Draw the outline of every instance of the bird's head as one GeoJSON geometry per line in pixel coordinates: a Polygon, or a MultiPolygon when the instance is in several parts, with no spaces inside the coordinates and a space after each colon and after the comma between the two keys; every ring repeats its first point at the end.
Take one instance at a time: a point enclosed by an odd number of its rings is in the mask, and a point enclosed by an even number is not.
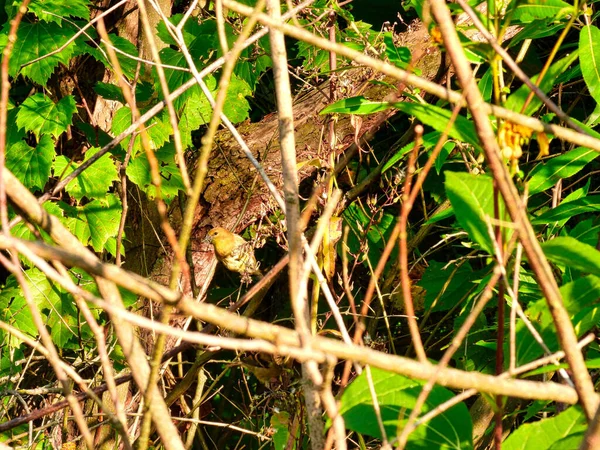
{"type": "Polygon", "coordinates": [[[209,231],[204,239],[204,241],[209,243],[213,243],[215,239],[217,239],[228,238],[232,233],[225,229],[220,227],[215,227],[209,231]]]}
{"type": "Polygon", "coordinates": [[[209,243],[213,245],[216,252],[219,256],[224,256],[230,254],[237,242],[234,234],[227,230],[221,227],[217,227],[210,230],[207,234],[204,240],[209,243]]]}

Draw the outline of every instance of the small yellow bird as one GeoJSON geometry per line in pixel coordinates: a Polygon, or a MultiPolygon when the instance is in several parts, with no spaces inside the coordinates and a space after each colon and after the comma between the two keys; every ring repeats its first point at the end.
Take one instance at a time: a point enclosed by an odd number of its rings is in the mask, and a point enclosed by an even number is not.
{"type": "Polygon", "coordinates": [[[241,274],[243,283],[248,283],[252,281],[251,275],[263,276],[259,270],[259,264],[256,260],[252,244],[248,242],[240,236],[220,227],[217,227],[210,230],[206,236],[205,240],[213,245],[217,259],[229,270],[241,274]]]}

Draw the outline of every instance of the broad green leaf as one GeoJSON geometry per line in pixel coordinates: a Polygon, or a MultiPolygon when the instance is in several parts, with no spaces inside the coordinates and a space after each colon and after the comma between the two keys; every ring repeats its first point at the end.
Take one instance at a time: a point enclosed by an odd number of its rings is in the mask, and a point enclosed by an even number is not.
{"type": "Polygon", "coordinates": [[[196,130],[202,125],[210,122],[210,119],[212,115],[212,108],[207,98],[201,92],[196,91],[187,100],[180,116],[179,125],[183,148],[193,147],[192,138],[192,132],[196,130]]]}
{"type": "MultiPolygon", "coordinates": [[[[108,100],[118,101],[124,105],[126,102],[123,93],[120,87],[114,84],[101,82],[98,82],[94,87],[94,91],[99,95],[108,100]]],[[[135,97],[138,107],[140,107],[145,103],[153,99],[155,93],[154,93],[152,84],[148,83],[138,82],[135,87],[135,97]]]]}
{"type": "MultiPolygon", "coordinates": [[[[247,83],[234,74],[231,78],[228,87],[226,100],[223,111],[232,123],[239,123],[245,120],[249,117],[250,106],[246,97],[251,96],[252,92],[247,83]]],[[[212,94],[216,97],[216,93],[212,94]]]]}
{"type": "Polygon", "coordinates": [[[600,102],[600,30],[596,27],[592,25],[587,25],[582,28],[580,32],[579,42],[580,56],[580,63],[583,76],[589,92],[598,105],[600,102]]]}
{"type": "MultiPolygon", "coordinates": [[[[589,187],[591,181],[588,177],[586,184],[570,193],[564,198],[563,203],[566,204],[571,202],[577,200],[584,198],[588,195],[589,187]]],[[[562,229],[570,219],[570,217],[553,223],[548,230],[549,234],[553,234],[553,228],[558,231],[562,230],[562,229]]]]}
{"type": "MultiPolygon", "coordinates": [[[[597,301],[600,296],[600,278],[593,275],[589,275],[577,279],[561,286],[560,291],[563,303],[574,325],[577,335],[581,336],[592,328],[597,325],[600,306],[597,301]]],[[[545,299],[539,299],[530,303],[525,312],[551,352],[559,350],[556,330],[552,316],[549,310],[545,299]]],[[[530,362],[544,354],[542,347],[534,338],[523,322],[519,320],[517,324],[516,338],[517,346],[517,361],[519,365],[530,362]]]]}
{"type": "Polygon", "coordinates": [[[284,411],[276,412],[271,418],[270,423],[271,428],[274,430],[274,434],[272,436],[273,442],[273,446],[275,450],[286,450],[288,441],[290,434],[291,425],[290,420],[290,414],[284,411]]]}
{"type": "Polygon", "coordinates": [[[593,218],[589,218],[591,219],[584,220],[578,223],[573,229],[568,232],[569,236],[581,242],[589,245],[595,247],[598,242],[598,237],[600,234],[600,223],[596,223],[596,220],[593,218]]]}
{"type": "MultiPolygon", "coordinates": [[[[573,406],[554,417],[543,419],[533,423],[523,424],[515,431],[502,443],[503,450],[545,450],[549,449],[558,441],[567,437],[587,430],[587,421],[580,407],[573,406]]],[[[557,447],[563,449],[578,448],[578,446],[574,447],[557,447]]]]}
{"type": "Polygon", "coordinates": [[[444,144],[441,149],[435,161],[435,165],[436,171],[439,175],[444,164],[456,146],[456,142],[449,141],[444,144]]]}
{"type": "MultiPolygon", "coordinates": [[[[381,417],[388,439],[395,437],[406,421],[425,382],[410,379],[404,376],[371,367],[372,380],[381,412],[381,417]]],[[[459,403],[430,421],[420,425],[409,437],[407,449],[455,449],[467,450],[472,448],[472,422],[467,408],[464,403],[459,403]]],[[[378,438],[382,437],[376,416],[365,370],[348,387],[343,393],[340,404],[340,413],[343,417],[347,428],[353,431],[378,438]]],[[[454,393],[440,386],[434,386],[422,410],[423,414],[454,397],[454,393]]]]}
{"type": "Polygon", "coordinates": [[[238,77],[246,82],[250,87],[254,91],[260,78],[268,69],[272,67],[272,61],[270,56],[270,45],[267,37],[259,39],[258,49],[250,47],[243,50],[234,68],[234,72],[238,77]]]}
{"type": "MultiPolygon", "coordinates": [[[[452,115],[451,111],[433,105],[404,102],[396,103],[393,106],[407,114],[414,116],[422,122],[438,131],[443,132],[446,128],[452,115]]],[[[449,130],[449,136],[472,145],[476,149],[481,150],[478,138],[473,123],[464,117],[459,115],[449,130]]]]}
{"type": "Polygon", "coordinates": [[[116,237],[118,230],[122,209],[121,203],[115,194],[107,196],[103,201],[95,200],[81,207],[74,207],[61,203],[60,205],[64,211],[66,225],[73,234],[85,245],[91,244],[96,252],[101,252],[105,249],[110,238],[116,237]]]}
{"type": "MultiPolygon", "coordinates": [[[[567,69],[577,58],[578,52],[574,51],[562,59],[551,65],[539,86],[543,93],[548,93],[556,83],[557,78],[563,74],[567,69]]],[[[520,112],[525,102],[531,91],[528,86],[523,85],[508,97],[506,102],[505,107],[514,111],[520,112]]],[[[527,115],[532,114],[540,108],[542,101],[535,95],[523,113],[527,115]]],[[[538,75],[532,77],[532,81],[537,85],[538,75]]]]}
{"type": "Polygon", "coordinates": [[[98,82],[94,87],[94,91],[103,98],[108,100],[117,101],[123,104],[126,104],[121,88],[118,86],[110,83],[98,82]]]}
{"type": "Polygon", "coordinates": [[[490,67],[484,74],[481,78],[478,83],[478,87],[485,102],[490,102],[493,91],[492,71],[490,67]]]}
{"type": "Polygon", "coordinates": [[[536,20],[550,18],[556,21],[573,11],[573,6],[560,0],[545,0],[542,2],[538,0],[523,0],[518,3],[514,11],[514,19],[523,23],[527,23],[536,20]]]}
{"type": "Polygon", "coordinates": [[[17,124],[19,128],[31,131],[35,134],[38,139],[45,134],[49,134],[56,138],[64,132],[72,122],[72,118],[77,109],[74,97],[70,95],[62,98],[56,105],[50,98],[41,93],[37,93],[27,98],[20,107],[17,116],[17,124]]]}
{"type": "Polygon", "coordinates": [[[62,24],[62,17],[74,17],[90,20],[89,1],[85,0],[32,0],[28,7],[29,11],[33,12],[41,20],[48,22],[55,22],[60,25],[62,24]]]}
{"type": "MultiPolygon", "coordinates": [[[[194,39],[199,35],[202,34],[202,28],[197,20],[191,20],[188,18],[183,27],[182,32],[184,38],[184,42],[188,47],[194,39]]],[[[164,21],[160,21],[156,27],[157,36],[165,43],[169,45],[178,45],[174,38],[170,34],[164,21]]],[[[182,14],[177,14],[168,18],[169,22],[175,26],[179,25],[184,15],[182,14]]]]}
{"type": "MultiPolygon", "coordinates": [[[[174,160],[175,151],[173,143],[169,143],[157,151],[155,155],[160,164],[161,186],[161,198],[168,204],[173,200],[179,191],[185,189],[181,177],[180,171],[174,160]]],[[[141,154],[127,166],[126,172],[131,181],[138,185],[142,191],[146,193],[150,199],[154,199],[157,193],[156,188],[152,182],[150,164],[147,158],[146,154],[141,154]]]]}
{"type": "MultiPolygon", "coordinates": [[[[105,154],[97,161],[85,170],[67,185],[66,191],[80,202],[84,197],[89,200],[102,199],[106,197],[113,182],[118,180],[118,171],[109,153],[105,154]]],[[[54,166],[54,173],[56,177],[65,178],[81,165],[73,162],[64,156],[57,156],[54,166]]],[[[98,152],[99,148],[91,148],[86,153],[84,162],[98,152]]]]}
{"type": "Polygon", "coordinates": [[[6,166],[27,188],[33,190],[37,189],[42,190],[49,179],[52,162],[55,156],[55,149],[53,139],[48,135],[43,135],[35,148],[30,147],[25,141],[20,141],[14,144],[9,147],[6,156],[6,166]]]}
{"type": "MultiPolygon", "coordinates": [[[[28,286],[31,297],[41,312],[45,322],[56,345],[61,348],[65,348],[68,344],[69,340],[77,335],[77,313],[72,300],[64,290],[58,285],[50,281],[44,273],[39,270],[34,268],[28,270],[23,273],[28,286]]],[[[12,291],[15,298],[11,304],[15,305],[15,299],[23,308],[27,308],[23,295],[22,290],[18,289],[17,291],[12,291]]],[[[25,311],[21,310],[22,319],[27,320],[29,310],[25,311]]],[[[37,328],[33,330],[26,331],[37,337],[37,328]]],[[[19,329],[21,325],[16,324],[19,329]]]]}
{"type": "Polygon", "coordinates": [[[593,195],[567,202],[564,202],[556,207],[545,212],[536,218],[532,220],[532,224],[546,224],[570,218],[584,213],[600,211],[600,195],[593,195]]]}
{"type": "Polygon", "coordinates": [[[324,108],[319,114],[323,115],[326,114],[332,114],[336,113],[341,114],[351,114],[360,115],[371,114],[389,109],[392,105],[388,102],[372,101],[367,99],[363,96],[358,96],[340,100],[324,108]]]}
{"type": "Polygon", "coordinates": [[[535,166],[530,175],[528,186],[530,195],[544,191],[554,185],[558,180],[570,177],[576,174],[588,164],[600,155],[597,151],[580,147],[557,156],[535,166]]]}
{"type": "Polygon", "coordinates": [[[550,19],[538,20],[532,22],[525,25],[519,33],[513,37],[508,46],[510,48],[527,39],[532,39],[532,40],[554,35],[565,27],[565,23],[562,22],[558,23],[550,23],[552,19],[551,17],[550,19]]]}
{"type": "MultiPolygon", "coordinates": [[[[0,345],[5,351],[1,353],[0,362],[0,377],[7,377],[11,378],[16,375],[21,375],[23,371],[23,364],[26,360],[26,356],[20,348],[19,349],[20,343],[13,335],[0,330],[0,345]],[[13,347],[8,351],[7,346],[13,347]]],[[[6,390],[12,388],[12,383],[8,380],[4,385],[6,390]]]]}
{"type": "MultiPolygon", "coordinates": [[[[0,291],[0,320],[6,323],[14,326],[25,334],[35,338],[38,336],[38,332],[20,286],[12,274],[7,279],[5,284],[0,291]]],[[[9,340],[9,345],[18,347],[21,341],[11,336],[9,340]]]]}
{"type": "MultiPolygon", "coordinates": [[[[126,77],[130,79],[134,79],[138,63],[134,58],[138,58],[138,50],[135,45],[128,40],[120,36],[113,34],[109,35],[111,45],[116,49],[117,58],[119,62],[121,69],[126,77]]],[[[103,54],[100,53],[99,61],[103,62],[106,67],[112,67],[112,63],[106,60],[103,54]]],[[[106,51],[106,45],[102,44],[105,51],[106,51]]]]}
{"type": "MultiPolygon", "coordinates": [[[[191,79],[194,76],[189,72],[187,62],[183,54],[171,48],[168,47],[160,51],[161,62],[166,66],[178,67],[182,69],[164,67],[165,78],[170,93],[191,79]]],[[[188,99],[192,94],[203,95],[200,90],[199,86],[195,85],[172,102],[176,109],[180,110],[188,99]]],[[[162,89],[159,83],[157,74],[154,76],[155,84],[155,89],[160,99],[164,98],[162,89]]],[[[212,91],[216,85],[215,79],[209,76],[203,79],[212,91]]]]}
{"type": "MultiPolygon", "coordinates": [[[[148,134],[151,148],[155,150],[163,146],[168,141],[172,131],[168,117],[163,117],[167,114],[164,111],[162,115],[158,115],[146,122],[146,130],[148,134]]],[[[112,133],[117,136],[128,128],[132,124],[131,115],[131,111],[129,107],[123,106],[114,114],[112,125],[112,133]]],[[[141,137],[138,134],[135,138],[132,155],[137,155],[142,149],[141,137]]],[[[128,148],[131,137],[126,137],[121,144],[123,148],[128,148]]]]}
{"type": "MultiPolygon", "coordinates": [[[[9,74],[14,77],[19,73],[44,87],[57,65],[61,63],[67,65],[74,51],[75,43],[70,44],[60,52],[51,56],[45,56],[63,46],[78,30],[66,23],[61,26],[55,23],[40,22],[22,22],[19,27],[15,44],[9,64],[9,74]],[[43,55],[44,58],[32,64],[28,64],[43,55]]],[[[0,39],[0,51],[5,48],[7,40],[7,34],[1,34],[0,39]]],[[[2,32],[7,33],[7,26],[2,32]]]]}
{"type": "Polygon", "coordinates": [[[552,444],[547,450],[556,450],[575,449],[580,449],[586,435],[586,430],[582,430],[575,433],[570,434],[564,438],[560,439],[552,444]]]}
{"type": "Polygon", "coordinates": [[[600,276],[600,251],[591,245],[580,242],[572,237],[566,236],[560,236],[541,244],[542,249],[547,258],[554,263],[574,268],[582,272],[600,276]]]}
{"type": "MultiPolygon", "coordinates": [[[[446,171],[445,187],[447,196],[451,203],[456,217],[462,228],[468,233],[470,238],[490,254],[494,254],[494,247],[491,238],[488,224],[494,216],[493,186],[492,179],[486,176],[477,176],[466,173],[459,173],[446,171]]],[[[504,220],[503,212],[504,208],[500,197],[500,215],[499,219],[504,220]]]]}

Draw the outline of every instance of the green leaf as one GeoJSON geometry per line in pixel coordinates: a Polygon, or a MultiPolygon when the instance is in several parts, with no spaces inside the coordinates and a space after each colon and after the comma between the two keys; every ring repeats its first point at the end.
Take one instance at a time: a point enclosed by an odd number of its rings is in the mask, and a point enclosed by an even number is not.
{"type": "MultiPolygon", "coordinates": [[[[60,52],[51,56],[46,56],[66,43],[78,31],[72,26],[64,23],[62,27],[54,23],[40,22],[30,23],[22,21],[17,32],[17,38],[9,64],[9,74],[15,78],[19,73],[44,87],[57,65],[61,63],[67,65],[74,51],[75,43],[70,44],[60,52]],[[45,57],[32,65],[28,63],[43,56],[45,57]],[[28,64],[22,68],[23,64],[28,64]]],[[[3,50],[7,42],[7,34],[1,34],[0,39],[0,50],[3,50]]],[[[7,25],[2,32],[8,33],[7,25]]]]}
{"type": "MultiPolygon", "coordinates": [[[[577,336],[581,336],[595,326],[598,322],[598,315],[600,308],[598,301],[600,294],[600,278],[593,275],[577,278],[577,279],[561,286],[560,292],[563,303],[574,325],[577,336]]],[[[532,301],[525,312],[551,352],[559,350],[559,345],[556,330],[552,316],[549,310],[545,298],[532,301]]],[[[517,361],[519,365],[530,362],[543,355],[544,351],[523,322],[519,320],[517,324],[516,338],[517,346],[517,361]]]]}
{"type": "MultiPolygon", "coordinates": [[[[394,437],[405,423],[425,382],[413,380],[404,376],[371,367],[372,380],[381,412],[381,418],[388,438],[394,437]]],[[[457,449],[465,450],[472,449],[472,422],[467,408],[464,403],[459,403],[431,420],[419,426],[409,437],[407,449],[457,449]]],[[[340,413],[344,418],[347,428],[353,431],[382,439],[365,371],[348,386],[341,398],[340,413]]],[[[440,386],[434,386],[422,410],[423,414],[454,397],[454,393],[440,386]]]]}
{"type": "Polygon", "coordinates": [[[564,202],[556,207],[545,212],[530,222],[533,224],[545,224],[571,218],[577,215],[589,212],[593,212],[600,211],[600,195],[593,195],[567,202],[564,202]]]}
{"type": "Polygon", "coordinates": [[[238,123],[246,120],[249,116],[250,106],[246,97],[251,96],[252,92],[247,83],[235,75],[232,75],[228,86],[226,100],[223,111],[232,123],[238,123]]]}
{"type": "Polygon", "coordinates": [[[115,238],[117,234],[120,221],[122,205],[119,199],[114,195],[108,195],[104,201],[95,200],[82,207],[74,207],[61,203],[60,205],[64,211],[66,225],[73,234],[85,245],[91,244],[96,252],[100,252],[104,249],[111,250],[107,246],[110,238],[115,238]]]}
{"type": "MultiPolygon", "coordinates": [[[[574,51],[562,59],[551,65],[538,87],[542,92],[547,93],[552,89],[556,82],[557,78],[563,74],[567,69],[577,58],[578,52],[574,51]]],[[[505,108],[520,112],[525,102],[531,91],[527,85],[523,85],[509,96],[505,104],[505,108]]],[[[542,101],[535,95],[523,113],[527,115],[531,115],[541,107],[542,101]]],[[[532,81],[537,85],[538,75],[532,77],[532,81]]]]}
{"type": "Polygon", "coordinates": [[[588,244],[583,243],[572,237],[566,236],[560,236],[541,244],[542,249],[547,258],[554,263],[574,268],[582,272],[600,276],[600,252],[594,247],[588,244]]]}
{"type": "Polygon", "coordinates": [[[535,168],[531,171],[528,186],[530,195],[544,191],[554,185],[558,180],[570,177],[576,174],[588,164],[600,155],[597,151],[581,147],[557,156],[535,166],[535,168]]]}
{"type": "Polygon", "coordinates": [[[274,434],[272,436],[273,442],[273,446],[275,450],[286,450],[289,437],[291,424],[290,421],[290,414],[284,411],[276,412],[271,418],[270,423],[271,428],[274,430],[274,434]]]}
{"type": "MultiPolygon", "coordinates": [[[[182,29],[182,33],[184,38],[184,42],[188,47],[198,35],[202,34],[202,28],[197,20],[187,20],[182,29]]],[[[156,27],[157,36],[165,43],[169,45],[177,45],[177,43],[170,34],[164,21],[160,21],[156,27]]],[[[181,21],[184,16],[183,14],[176,14],[168,18],[168,19],[171,24],[177,26],[181,21]]]]}
{"type": "MultiPolygon", "coordinates": [[[[433,105],[404,102],[396,103],[393,106],[407,114],[414,116],[425,124],[430,126],[436,130],[442,132],[446,129],[452,115],[451,111],[433,105]]],[[[480,144],[473,123],[464,117],[459,115],[449,130],[449,136],[472,145],[476,149],[481,150],[480,144]]]]}
{"type": "MultiPolygon", "coordinates": [[[[162,115],[158,115],[146,122],[146,129],[149,136],[150,144],[151,148],[155,150],[163,146],[168,141],[172,131],[168,117],[164,117],[166,113],[164,111],[162,115]]],[[[116,136],[128,128],[132,124],[131,115],[131,109],[125,106],[118,109],[113,118],[112,127],[112,133],[116,136]]],[[[135,156],[142,150],[141,137],[136,135],[132,154],[135,156]]],[[[127,148],[131,137],[128,137],[121,142],[122,147],[127,148]]],[[[143,110],[139,112],[143,115],[143,110]]]]}
{"type": "MultiPolygon", "coordinates": [[[[576,406],[572,406],[565,411],[554,417],[543,419],[533,423],[523,424],[506,439],[502,444],[503,450],[545,450],[549,449],[559,440],[583,431],[587,430],[587,421],[580,407],[576,406]]],[[[578,447],[560,447],[564,449],[573,448],[579,448],[578,447]]]]}
{"type": "Polygon", "coordinates": [[[578,223],[573,229],[568,232],[569,236],[576,239],[581,242],[595,247],[598,242],[598,237],[600,234],[600,223],[596,223],[596,219],[591,218],[590,219],[584,220],[578,223]]]}
{"type": "MultiPolygon", "coordinates": [[[[445,185],[447,196],[451,203],[456,217],[462,228],[468,233],[470,238],[490,254],[494,254],[494,248],[487,223],[494,217],[493,185],[492,179],[486,176],[478,176],[466,173],[460,173],[445,171],[446,178],[445,185]]],[[[499,219],[503,219],[503,204],[500,198],[501,207],[499,219]]]]}
{"type": "Polygon", "coordinates": [[[62,24],[62,17],[72,17],[81,18],[86,20],[90,20],[89,2],[86,0],[32,0],[28,7],[29,11],[33,12],[41,20],[48,22],[55,22],[60,25],[62,24]]]}
{"type": "Polygon", "coordinates": [[[268,69],[272,67],[272,60],[270,56],[270,45],[267,37],[259,39],[258,49],[250,47],[243,50],[234,68],[234,72],[238,77],[246,82],[254,92],[257,83],[260,78],[268,69]]]}
{"type": "Polygon", "coordinates": [[[371,101],[362,96],[358,96],[340,100],[324,108],[319,114],[323,115],[326,114],[332,114],[336,113],[341,114],[353,114],[358,115],[371,114],[389,109],[392,105],[388,102],[371,101]]]}
{"type": "MultiPolygon", "coordinates": [[[[168,204],[173,200],[179,191],[185,189],[181,178],[181,174],[179,168],[176,164],[174,158],[175,152],[173,143],[169,143],[155,153],[160,164],[161,186],[161,198],[168,204]]],[[[138,185],[148,196],[151,200],[156,197],[156,188],[152,182],[150,166],[146,154],[140,155],[128,165],[126,172],[131,181],[138,185]]]]}
{"type": "Polygon", "coordinates": [[[186,102],[181,114],[179,125],[183,148],[193,147],[192,138],[192,132],[196,130],[202,125],[210,122],[210,119],[212,115],[212,108],[208,100],[203,93],[197,91],[192,94],[186,102]]]}
{"type": "Polygon", "coordinates": [[[72,118],[77,109],[74,97],[70,95],[62,98],[56,105],[50,98],[41,93],[37,93],[27,98],[20,107],[17,116],[17,124],[19,128],[31,131],[35,134],[38,139],[45,134],[49,134],[56,138],[66,131],[68,127],[72,122],[72,118]]]}
{"type": "Polygon", "coordinates": [[[597,103],[600,104],[600,30],[596,27],[592,25],[586,25],[581,30],[579,40],[579,48],[581,53],[580,58],[580,64],[584,80],[588,88],[589,92],[597,103]]]}
{"type": "Polygon", "coordinates": [[[109,83],[99,82],[94,86],[94,90],[97,94],[106,99],[121,102],[119,103],[125,104],[123,93],[120,87],[116,85],[109,83]]]}
{"type": "Polygon", "coordinates": [[[28,189],[33,190],[37,189],[42,190],[49,179],[52,162],[55,156],[55,149],[53,139],[48,135],[43,135],[35,148],[30,147],[25,141],[20,141],[14,144],[9,147],[6,156],[6,166],[28,189]]]}
{"type": "MultiPolygon", "coordinates": [[[[0,320],[15,327],[26,334],[34,338],[39,335],[26,301],[23,296],[21,287],[13,275],[8,277],[5,285],[0,290],[0,320]]],[[[21,342],[12,337],[8,343],[12,346],[18,346],[21,342]]],[[[27,275],[25,279],[30,279],[27,275]]]]}
{"type": "MultiPolygon", "coordinates": [[[[130,79],[134,79],[137,68],[138,62],[135,58],[139,56],[137,47],[127,39],[114,34],[109,35],[111,45],[116,48],[117,59],[125,76],[130,79]]],[[[102,53],[100,55],[97,59],[105,64],[107,68],[112,68],[112,63],[106,59],[102,53]]],[[[106,51],[106,45],[102,44],[105,51],[106,51]]]]}
{"type": "Polygon", "coordinates": [[[525,25],[519,32],[510,42],[508,48],[512,48],[524,40],[531,39],[532,40],[554,35],[565,27],[565,23],[551,23],[552,18],[548,19],[534,21],[525,25]]]}
{"type": "Polygon", "coordinates": [[[514,11],[514,19],[523,23],[527,23],[536,20],[550,18],[556,21],[573,11],[573,6],[560,0],[545,0],[541,2],[538,0],[523,0],[518,3],[514,11]]]}
{"type": "MultiPolygon", "coordinates": [[[[119,180],[116,167],[112,159],[109,154],[106,154],[84,171],[67,185],[66,191],[80,202],[84,197],[90,200],[106,198],[113,181],[119,180]]],[[[62,179],[66,177],[81,165],[76,164],[64,156],[57,156],[54,166],[54,175],[62,179]]],[[[98,152],[99,148],[90,148],[85,155],[85,161],[98,152]]]]}

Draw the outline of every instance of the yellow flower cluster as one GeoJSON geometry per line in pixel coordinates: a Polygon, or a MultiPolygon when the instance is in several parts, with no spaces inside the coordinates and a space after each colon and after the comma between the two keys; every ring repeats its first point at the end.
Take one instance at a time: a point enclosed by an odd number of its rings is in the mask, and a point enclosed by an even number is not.
{"type": "Polygon", "coordinates": [[[523,153],[522,146],[528,143],[533,131],[525,126],[507,121],[501,125],[498,135],[498,140],[503,158],[510,163],[510,172],[512,176],[519,171],[518,162],[523,153]]]}

